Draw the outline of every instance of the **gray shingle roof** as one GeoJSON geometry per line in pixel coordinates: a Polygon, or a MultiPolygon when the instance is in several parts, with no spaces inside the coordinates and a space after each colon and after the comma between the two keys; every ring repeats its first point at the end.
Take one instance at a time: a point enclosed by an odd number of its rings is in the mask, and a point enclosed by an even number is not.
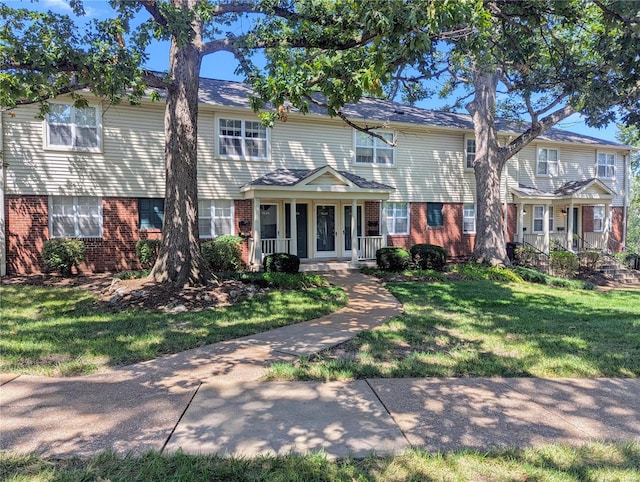
{"type": "MultiPolygon", "coordinates": [[[[247,185],[260,186],[269,186],[290,187],[298,184],[327,166],[323,166],[315,169],[293,169],[281,168],[266,174],[252,181],[247,185]]],[[[394,190],[395,188],[375,181],[371,181],[356,175],[347,171],[336,171],[357,186],[364,189],[394,190]]]]}
{"type": "Polygon", "coordinates": [[[545,191],[522,184],[519,184],[518,188],[513,190],[517,193],[521,195],[535,197],[548,197],[550,198],[558,196],[571,196],[592,183],[598,181],[595,177],[577,181],[568,181],[553,191],[545,191]]]}
{"type": "MultiPolygon", "coordinates": [[[[434,127],[453,128],[472,131],[473,125],[470,116],[465,114],[432,110],[409,106],[388,100],[371,98],[363,98],[356,104],[351,104],[344,106],[343,111],[349,118],[369,122],[395,122],[424,125],[434,127]]],[[[246,84],[238,82],[202,78],[200,82],[200,98],[201,102],[214,105],[251,108],[248,98],[252,91],[250,87],[246,84]]],[[[623,144],[554,128],[552,128],[539,137],[539,139],[560,142],[567,142],[591,145],[604,145],[620,147],[624,147],[623,144]]],[[[527,127],[527,123],[517,123],[513,121],[498,120],[498,130],[503,133],[518,133],[527,127]]],[[[316,115],[327,115],[320,106],[310,105],[310,113],[316,115]]]]}

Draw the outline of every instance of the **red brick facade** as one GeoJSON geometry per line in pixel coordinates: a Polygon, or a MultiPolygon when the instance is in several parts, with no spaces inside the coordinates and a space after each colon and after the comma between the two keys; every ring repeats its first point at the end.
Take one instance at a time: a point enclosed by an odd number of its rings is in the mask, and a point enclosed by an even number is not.
{"type": "MultiPolygon", "coordinates": [[[[160,239],[161,230],[139,229],[138,198],[102,198],[103,238],[85,238],[85,260],[80,271],[109,272],[140,268],[135,252],[135,242],[140,239],[160,239]]],[[[49,237],[48,197],[44,196],[8,196],[5,200],[7,252],[7,270],[9,274],[21,274],[38,273],[42,271],[41,253],[43,244],[49,237]]],[[[388,235],[387,245],[409,248],[414,244],[427,243],[445,246],[451,259],[463,259],[471,256],[476,235],[462,233],[463,217],[463,203],[443,203],[443,226],[429,226],[427,219],[427,203],[410,203],[410,235],[388,235]]],[[[252,229],[253,205],[252,200],[236,200],[234,206],[234,234],[250,234],[252,229]]],[[[380,235],[380,202],[366,202],[364,212],[366,235],[380,235]]],[[[623,208],[612,208],[612,238],[622,242],[623,228],[623,208]]],[[[516,205],[508,205],[507,240],[513,240],[516,232],[516,205]]],[[[582,222],[583,232],[593,231],[593,206],[583,206],[582,222]]],[[[248,262],[249,254],[248,236],[242,246],[244,260],[248,262]]]]}

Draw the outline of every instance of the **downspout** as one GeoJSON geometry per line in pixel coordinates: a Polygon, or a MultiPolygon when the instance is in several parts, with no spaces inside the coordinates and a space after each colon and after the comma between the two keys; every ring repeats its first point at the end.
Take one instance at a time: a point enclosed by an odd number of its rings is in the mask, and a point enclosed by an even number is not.
{"type": "Polygon", "coordinates": [[[623,230],[622,243],[623,251],[626,251],[626,246],[628,227],[628,214],[630,193],[631,171],[630,166],[631,154],[631,150],[624,158],[624,179],[623,202],[623,230]]]}
{"type": "Polygon", "coordinates": [[[5,187],[6,183],[5,178],[5,171],[3,139],[4,139],[3,130],[3,114],[0,109],[0,277],[6,276],[6,269],[7,265],[6,260],[6,246],[5,223],[5,187]]]}

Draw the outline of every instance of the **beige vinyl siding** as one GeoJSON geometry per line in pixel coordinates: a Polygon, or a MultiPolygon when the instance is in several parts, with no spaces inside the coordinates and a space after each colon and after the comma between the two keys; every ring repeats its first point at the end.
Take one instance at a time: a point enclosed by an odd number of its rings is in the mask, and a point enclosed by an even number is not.
{"type": "Polygon", "coordinates": [[[80,194],[100,196],[162,196],[164,192],[164,139],[162,106],[102,106],[101,114],[103,145],[102,152],[83,152],[44,150],[44,122],[36,119],[37,107],[31,106],[15,110],[15,117],[3,116],[5,137],[4,158],[9,167],[7,171],[7,189],[10,194],[80,194]]]}
{"type": "MultiPolygon", "coordinates": [[[[568,145],[554,145],[550,143],[533,143],[522,150],[519,156],[520,160],[520,172],[519,183],[546,191],[553,191],[567,182],[574,180],[582,180],[596,177],[596,157],[597,149],[593,147],[587,147],[568,145]],[[559,176],[536,176],[537,147],[544,147],[557,148],[559,156],[559,176]]],[[[601,179],[601,181],[616,193],[612,203],[616,206],[621,206],[623,202],[623,180],[624,158],[620,153],[616,153],[616,179],[601,179]]],[[[615,152],[615,150],[602,150],[602,152],[615,152]]]]}

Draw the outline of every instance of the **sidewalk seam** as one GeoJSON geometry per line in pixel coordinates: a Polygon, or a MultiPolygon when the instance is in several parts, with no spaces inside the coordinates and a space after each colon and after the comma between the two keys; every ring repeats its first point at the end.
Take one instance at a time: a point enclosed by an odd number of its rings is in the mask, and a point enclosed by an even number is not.
{"type": "Polygon", "coordinates": [[[363,379],[367,385],[370,389],[376,398],[380,403],[398,429],[402,434],[403,438],[406,440],[408,447],[415,448],[392,414],[389,410],[376,391],[370,383],[368,378],[363,379]]]}
{"type": "Polygon", "coordinates": [[[187,411],[191,405],[196,395],[203,384],[203,382],[199,382],[198,385],[194,391],[193,394],[188,401],[184,409],[181,413],[178,419],[174,425],[170,433],[167,437],[162,446],[159,452],[163,453],[165,449],[171,438],[175,432],[179,424],[182,420],[187,411]]]}

